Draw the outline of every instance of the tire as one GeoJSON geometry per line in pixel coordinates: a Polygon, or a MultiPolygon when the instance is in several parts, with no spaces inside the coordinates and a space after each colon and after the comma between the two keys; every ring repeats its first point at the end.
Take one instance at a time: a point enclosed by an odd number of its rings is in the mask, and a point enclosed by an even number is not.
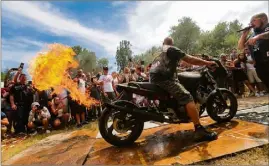
{"type": "MultiPolygon", "coordinates": [[[[104,139],[104,140],[113,145],[116,146],[120,147],[132,145],[139,137],[143,131],[144,127],[144,122],[138,121],[135,122],[135,126],[130,134],[127,139],[121,140],[117,139],[110,134],[109,135],[106,128],[107,124],[107,121],[109,117],[113,111],[112,109],[105,108],[99,120],[99,122],[98,124],[100,133],[104,139]]],[[[114,104],[124,106],[124,105],[129,108],[133,108],[137,107],[133,104],[127,101],[117,101],[112,104],[114,104]]],[[[119,114],[121,114],[120,112],[119,114]]]]}
{"type": "Polygon", "coordinates": [[[216,93],[209,96],[209,97],[206,104],[206,109],[209,116],[215,121],[219,123],[227,122],[231,121],[236,114],[238,109],[238,104],[237,99],[232,92],[226,89],[220,89],[223,95],[227,96],[229,98],[231,105],[230,103],[230,107],[229,116],[228,117],[222,118],[219,116],[218,115],[214,109],[213,105],[217,99],[217,95],[216,93]]]}

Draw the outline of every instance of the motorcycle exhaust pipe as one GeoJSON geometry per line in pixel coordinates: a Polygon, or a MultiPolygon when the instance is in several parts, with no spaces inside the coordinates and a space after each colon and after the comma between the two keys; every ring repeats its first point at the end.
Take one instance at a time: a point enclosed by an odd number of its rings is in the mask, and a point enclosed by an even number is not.
{"type": "Polygon", "coordinates": [[[139,120],[148,121],[154,121],[161,122],[161,123],[165,122],[165,118],[162,114],[158,115],[156,114],[158,113],[150,113],[145,111],[147,110],[136,109],[138,108],[132,109],[133,108],[128,108],[120,106],[107,103],[105,103],[105,106],[109,108],[111,108],[128,113],[133,115],[134,116],[139,118],[139,120]]]}

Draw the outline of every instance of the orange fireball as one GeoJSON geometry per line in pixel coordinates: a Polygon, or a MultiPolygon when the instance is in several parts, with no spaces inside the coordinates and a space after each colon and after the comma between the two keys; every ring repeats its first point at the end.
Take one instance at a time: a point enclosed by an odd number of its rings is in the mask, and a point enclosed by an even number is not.
{"type": "Polygon", "coordinates": [[[67,70],[71,68],[78,68],[78,62],[74,60],[75,54],[71,47],[65,46],[61,44],[52,44],[48,46],[48,51],[38,54],[30,63],[29,72],[32,77],[32,81],[36,89],[40,90],[44,90],[49,89],[52,87],[54,88],[54,93],[58,94],[62,92],[63,89],[67,89],[70,93],[71,98],[76,101],[88,107],[98,103],[95,99],[89,97],[82,93],[78,90],[77,83],[72,80],[69,76],[67,70]]]}

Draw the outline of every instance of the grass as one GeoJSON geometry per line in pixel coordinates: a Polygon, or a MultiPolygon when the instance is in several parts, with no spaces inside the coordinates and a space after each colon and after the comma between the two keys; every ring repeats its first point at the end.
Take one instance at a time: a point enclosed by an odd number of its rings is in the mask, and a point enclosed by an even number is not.
{"type": "Polygon", "coordinates": [[[268,161],[269,153],[269,144],[266,145],[258,147],[245,151],[240,152],[233,154],[232,154],[218,158],[207,161],[199,162],[200,163],[195,163],[195,165],[268,165],[269,159],[268,161]]]}
{"type": "MultiPolygon", "coordinates": [[[[15,144],[14,146],[7,149],[3,151],[2,151],[2,155],[1,158],[2,162],[6,161],[17,154],[18,154],[23,151],[35,144],[39,142],[41,140],[52,135],[54,135],[62,133],[68,132],[68,133],[76,130],[80,130],[75,127],[76,126],[72,126],[68,128],[68,130],[63,129],[61,130],[52,130],[51,133],[47,134],[39,134],[32,136],[30,136],[24,140],[23,140],[20,142],[15,144]]],[[[80,129],[87,129],[91,130],[96,129],[96,122],[92,122],[89,124],[85,125],[80,129]]],[[[3,146],[2,149],[3,150],[3,146]]]]}

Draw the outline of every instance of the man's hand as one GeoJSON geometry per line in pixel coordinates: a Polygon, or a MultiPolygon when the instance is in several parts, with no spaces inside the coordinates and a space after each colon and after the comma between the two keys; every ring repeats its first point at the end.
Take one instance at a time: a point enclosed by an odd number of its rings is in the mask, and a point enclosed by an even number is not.
{"type": "Polygon", "coordinates": [[[107,93],[103,92],[105,93],[103,93],[105,97],[108,97],[107,93]]]}
{"type": "Polygon", "coordinates": [[[245,36],[246,37],[249,33],[251,29],[249,29],[244,31],[243,30],[242,36],[245,36]]]}
{"type": "Polygon", "coordinates": [[[206,66],[209,67],[215,66],[218,67],[218,64],[214,61],[207,61],[207,62],[206,66]]]}
{"type": "Polygon", "coordinates": [[[17,106],[14,104],[11,105],[12,110],[17,110],[17,106]]]}
{"type": "Polygon", "coordinates": [[[258,35],[254,37],[249,39],[245,44],[246,45],[252,45],[252,46],[256,44],[257,40],[259,40],[259,35],[258,35]]]}

